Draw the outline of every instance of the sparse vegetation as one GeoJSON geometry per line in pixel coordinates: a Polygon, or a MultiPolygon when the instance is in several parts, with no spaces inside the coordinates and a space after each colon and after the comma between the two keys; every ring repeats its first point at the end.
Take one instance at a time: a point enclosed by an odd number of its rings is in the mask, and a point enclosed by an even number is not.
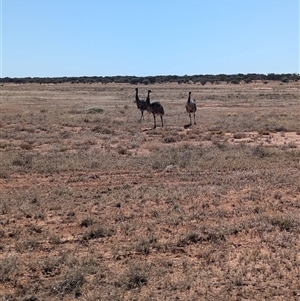
{"type": "Polygon", "coordinates": [[[233,136],[234,139],[242,139],[247,137],[247,134],[243,132],[236,132],[238,133],[234,133],[233,136]]]}
{"type": "Polygon", "coordinates": [[[262,81],[266,86],[269,82],[276,81],[280,81],[283,83],[288,83],[291,81],[299,81],[299,74],[276,74],[272,73],[268,74],[258,74],[253,73],[249,74],[235,74],[229,75],[225,74],[211,75],[190,75],[179,76],[175,75],[155,76],[138,77],[136,76],[94,76],[90,77],[86,76],[80,77],[69,77],[41,78],[37,77],[33,78],[29,77],[23,78],[10,78],[8,77],[0,79],[0,83],[29,84],[35,83],[40,84],[62,84],[66,83],[77,84],[81,83],[86,84],[100,83],[104,84],[113,83],[129,83],[133,85],[141,84],[146,86],[151,84],[160,83],[168,83],[172,82],[180,84],[187,83],[199,83],[204,86],[206,83],[217,84],[224,82],[228,84],[241,84],[239,83],[249,84],[256,81],[262,81]]]}
{"type": "Polygon", "coordinates": [[[91,108],[87,110],[87,114],[99,114],[103,113],[104,110],[100,108],[91,108]]]}
{"type": "Polygon", "coordinates": [[[5,81],[2,88],[0,124],[0,299],[7,300],[244,300],[299,300],[300,198],[299,172],[300,144],[298,84],[293,76],[282,80],[275,75],[264,76],[262,80],[253,75],[231,77],[220,74],[217,84],[211,76],[188,78],[169,77],[166,85],[160,77],[144,78],[145,87],[139,85],[139,93],[144,97],[149,87],[164,105],[166,121],[164,128],[152,129],[152,116],[145,113],[145,120],[139,121],[140,114],[134,102],[135,93],[132,81],[139,83],[139,78],[127,78],[127,84],[120,83],[124,78],[114,78],[115,83],[99,83],[97,78],[73,79],[73,84],[64,79],[48,85],[22,82],[5,81]],[[197,102],[197,125],[185,128],[187,117],[185,110],[186,94],[191,90],[197,102]],[[224,84],[235,79],[239,84],[224,84]]]}

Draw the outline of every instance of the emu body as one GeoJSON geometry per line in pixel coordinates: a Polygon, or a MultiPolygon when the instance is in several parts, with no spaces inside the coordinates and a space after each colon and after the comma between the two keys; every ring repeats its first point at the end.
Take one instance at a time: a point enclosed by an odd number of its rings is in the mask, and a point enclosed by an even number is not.
{"type": "Polygon", "coordinates": [[[159,115],[161,119],[161,123],[163,128],[163,121],[164,109],[160,102],[156,101],[152,103],[150,103],[150,96],[151,90],[148,90],[148,95],[146,100],[147,110],[148,112],[153,114],[154,122],[154,130],[156,127],[156,115],[159,115]]]}
{"type": "Polygon", "coordinates": [[[190,124],[191,126],[192,122],[191,114],[193,114],[194,118],[194,124],[196,124],[195,117],[195,113],[197,110],[196,101],[193,99],[191,99],[191,92],[189,92],[188,100],[187,101],[186,106],[186,110],[189,115],[190,119],[190,124]]]}

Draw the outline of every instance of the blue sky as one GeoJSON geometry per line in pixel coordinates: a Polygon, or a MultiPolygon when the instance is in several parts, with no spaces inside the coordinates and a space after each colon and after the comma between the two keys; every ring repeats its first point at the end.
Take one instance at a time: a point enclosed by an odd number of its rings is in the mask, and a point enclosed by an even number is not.
{"type": "Polygon", "coordinates": [[[299,0],[53,0],[49,1],[35,0],[1,0],[1,77],[37,77],[133,75],[137,76],[162,75],[226,74],[249,73],[299,73],[299,0]]]}

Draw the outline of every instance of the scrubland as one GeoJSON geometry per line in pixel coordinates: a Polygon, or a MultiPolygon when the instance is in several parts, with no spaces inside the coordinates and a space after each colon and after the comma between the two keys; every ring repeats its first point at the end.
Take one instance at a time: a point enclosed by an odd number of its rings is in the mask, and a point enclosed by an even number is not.
{"type": "Polygon", "coordinates": [[[1,86],[0,109],[0,292],[1,300],[173,300],[300,300],[300,183],[299,178],[300,138],[299,83],[263,82],[249,84],[230,85],[170,84],[138,85],[140,97],[145,99],[148,88],[152,90],[152,99],[161,101],[165,109],[165,126],[152,129],[153,117],[145,112],[145,120],[140,121],[140,114],[134,102],[136,86],[128,84],[66,84],[48,85],[26,84],[22,85],[6,84],[1,86]],[[188,126],[189,118],[184,109],[189,90],[197,102],[196,125],[188,126]]]}

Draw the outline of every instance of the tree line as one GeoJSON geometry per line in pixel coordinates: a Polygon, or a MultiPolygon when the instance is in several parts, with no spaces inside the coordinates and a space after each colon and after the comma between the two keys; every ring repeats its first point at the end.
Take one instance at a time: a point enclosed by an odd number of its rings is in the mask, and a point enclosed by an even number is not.
{"type": "Polygon", "coordinates": [[[263,74],[249,73],[247,74],[234,74],[230,75],[226,74],[210,75],[211,74],[201,75],[182,75],[184,76],[172,75],[144,76],[145,77],[137,76],[91,76],[69,77],[34,77],[12,78],[8,77],[0,78],[0,83],[5,83],[24,84],[29,83],[50,84],[73,83],[71,84],[82,83],[92,84],[95,83],[128,83],[134,85],[141,84],[145,85],[159,83],[176,83],[180,84],[185,83],[199,83],[203,85],[207,83],[215,84],[226,83],[231,84],[250,83],[254,81],[262,81],[266,84],[270,81],[279,81],[283,83],[287,83],[293,81],[299,81],[300,75],[295,73],[279,74],[272,73],[268,74],[263,74]]]}

